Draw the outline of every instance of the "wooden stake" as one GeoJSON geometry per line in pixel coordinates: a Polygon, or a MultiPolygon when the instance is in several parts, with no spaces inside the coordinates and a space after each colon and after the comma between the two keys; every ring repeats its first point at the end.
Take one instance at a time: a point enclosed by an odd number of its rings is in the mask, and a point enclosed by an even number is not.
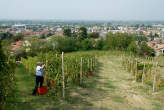
{"type": "Polygon", "coordinates": [[[82,68],[83,62],[83,58],[81,56],[81,60],[80,69],[80,84],[82,84],[82,70],[83,66],[82,68]]]}
{"type": "Polygon", "coordinates": [[[156,80],[156,72],[154,75],[153,88],[153,92],[155,92],[156,80]]]}
{"type": "Polygon", "coordinates": [[[138,68],[138,63],[136,59],[136,67],[135,80],[137,81],[138,68]]]}
{"type": "Polygon", "coordinates": [[[88,69],[90,69],[90,62],[88,58],[88,69]]]}
{"type": "Polygon", "coordinates": [[[93,56],[93,69],[94,71],[95,63],[95,58],[93,56]]]}
{"type": "Polygon", "coordinates": [[[65,98],[65,82],[64,69],[64,52],[62,52],[62,70],[63,82],[63,98],[65,98]]]}
{"type": "Polygon", "coordinates": [[[156,82],[157,69],[158,62],[157,64],[156,62],[156,69],[154,70],[156,70],[154,75],[153,86],[153,92],[155,92],[156,82]]]}
{"type": "Polygon", "coordinates": [[[92,65],[93,61],[92,63],[92,57],[91,59],[91,71],[93,71],[93,67],[92,69],[93,63],[92,65]]]}

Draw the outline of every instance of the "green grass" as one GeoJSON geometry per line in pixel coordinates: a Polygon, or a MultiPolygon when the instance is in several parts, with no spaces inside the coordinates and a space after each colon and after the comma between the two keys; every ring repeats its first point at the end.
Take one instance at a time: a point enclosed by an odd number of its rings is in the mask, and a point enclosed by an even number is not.
{"type": "Polygon", "coordinates": [[[157,103],[153,103],[154,109],[155,110],[163,110],[161,104],[157,103]]]}
{"type": "Polygon", "coordinates": [[[43,107],[40,105],[45,105],[47,102],[52,100],[50,96],[49,98],[48,95],[38,96],[32,96],[32,92],[35,85],[35,77],[31,75],[31,74],[27,72],[23,66],[20,66],[16,68],[16,76],[15,74],[16,80],[16,87],[15,91],[12,95],[12,96],[8,98],[7,104],[5,106],[6,110],[35,110],[41,108],[39,107],[43,107]]]}
{"type": "Polygon", "coordinates": [[[119,96],[114,96],[113,95],[112,100],[116,102],[123,103],[125,102],[123,98],[119,96]]]}
{"type": "Polygon", "coordinates": [[[120,58],[119,56],[111,55],[109,56],[105,56],[99,57],[99,68],[93,76],[89,76],[89,78],[82,83],[85,83],[81,86],[78,86],[75,84],[68,88],[67,87],[68,91],[66,93],[66,99],[61,99],[61,93],[57,93],[54,91],[48,91],[48,95],[38,96],[32,96],[32,91],[35,85],[35,77],[28,73],[23,66],[17,67],[16,72],[16,87],[15,91],[11,97],[9,97],[6,106],[6,110],[163,110],[164,106],[163,101],[164,97],[163,92],[157,94],[157,96],[153,96],[149,86],[146,85],[142,86],[142,84],[138,82],[132,82],[134,81],[131,75],[125,70],[121,67],[120,58]],[[137,99],[133,99],[133,95],[135,95],[137,99]],[[144,103],[147,102],[144,106],[140,101],[144,103]],[[133,103],[129,103],[129,99],[133,103]]]}

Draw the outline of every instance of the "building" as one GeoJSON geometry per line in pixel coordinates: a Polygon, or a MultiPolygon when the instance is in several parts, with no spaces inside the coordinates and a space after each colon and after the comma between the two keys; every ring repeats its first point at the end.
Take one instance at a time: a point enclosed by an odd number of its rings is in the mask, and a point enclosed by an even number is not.
{"type": "Polygon", "coordinates": [[[164,55],[164,44],[159,45],[159,44],[155,46],[154,49],[156,51],[156,55],[159,56],[160,55],[164,55]]]}
{"type": "Polygon", "coordinates": [[[162,30],[162,38],[164,38],[164,27],[162,30]]]}
{"type": "Polygon", "coordinates": [[[11,27],[13,28],[11,29],[16,30],[20,32],[24,32],[26,29],[26,25],[22,24],[16,24],[11,27]]]}

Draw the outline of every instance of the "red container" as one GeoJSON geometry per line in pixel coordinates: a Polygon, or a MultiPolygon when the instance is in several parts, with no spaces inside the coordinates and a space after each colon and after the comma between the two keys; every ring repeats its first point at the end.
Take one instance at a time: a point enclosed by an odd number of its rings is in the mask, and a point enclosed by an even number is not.
{"type": "Polygon", "coordinates": [[[55,85],[55,81],[51,81],[50,85],[53,87],[55,85]]]}
{"type": "Polygon", "coordinates": [[[43,95],[47,93],[47,87],[45,86],[41,86],[43,87],[38,88],[38,93],[39,95],[43,95]]]}
{"type": "Polygon", "coordinates": [[[83,73],[82,76],[85,77],[86,77],[86,73],[83,73]]]}
{"type": "Polygon", "coordinates": [[[93,75],[93,71],[89,71],[89,74],[92,75],[93,75]]]}

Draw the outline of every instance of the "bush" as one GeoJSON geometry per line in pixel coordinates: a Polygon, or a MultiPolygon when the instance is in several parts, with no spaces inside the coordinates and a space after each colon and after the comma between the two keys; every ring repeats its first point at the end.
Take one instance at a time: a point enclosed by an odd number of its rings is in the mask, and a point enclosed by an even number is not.
{"type": "Polygon", "coordinates": [[[51,40],[51,44],[53,45],[53,49],[59,52],[71,52],[76,50],[76,44],[75,40],[74,40],[71,38],[63,36],[58,36],[56,37],[51,40]]]}
{"type": "Polygon", "coordinates": [[[129,46],[128,47],[128,51],[130,51],[136,54],[138,52],[138,48],[135,42],[131,42],[129,46]]]}
{"type": "Polygon", "coordinates": [[[7,98],[7,97],[12,91],[15,87],[14,84],[14,71],[15,67],[13,63],[14,62],[11,62],[8,58],[7,60],[7,56],[3,53],[1,45],[1,40],[0,43],[0,109],[3,109],[1,108],[4,103],[6,102],[7,98]]]}
{"type": "Polygon", "coordinates": [[[13,37],[13,35],[11,33],[7,32],[5,33],[0,33],[0,40],[9,39],[13,37]]]}
{"type": "Polygon", "coordinates": [[[140,49],[143,54],[144,55],[151,56],[155,56],[155,52],[153,48],[152,50],[152,48],[148,46],[146,42],[142,42],[140,46],[140,49]]]}
{"type": "Polygon", "coordinates": [[[88,34],[89,38],[95,38],[95,39],[100,37],[100,36],[98,32],[95,32],[88,34]]]}
{"type": "Polygon", "coordinates": [[[18,33],[17,35],[13,37],[13,41],[18,41],[23,39],[24,35],[22,33],[18,33]]]}
{"type": "Polygon", "coordinates": [[[125,50],[127,49],[130,43],[134,41],[134,39],[133,35],[132,35],[121,33],[112,34],[114,33],[108,33],[106,36],[106,46],[107,44],[110,49],[125,50]]]}
{"type": "Polygon", "coordinates": [[[90,39],[86,39],[82,41],[81,46],[82,50],[89,50],[93,49],[93,45],[91,40],[90,39]]]}
{"type": "Polygon", "coordinates": [[[99,50],[103,50],[103,49],[105,46],[105,41],[102,39],[101,39],[97,41],[96,40],[95,49],[99,50]]]}

